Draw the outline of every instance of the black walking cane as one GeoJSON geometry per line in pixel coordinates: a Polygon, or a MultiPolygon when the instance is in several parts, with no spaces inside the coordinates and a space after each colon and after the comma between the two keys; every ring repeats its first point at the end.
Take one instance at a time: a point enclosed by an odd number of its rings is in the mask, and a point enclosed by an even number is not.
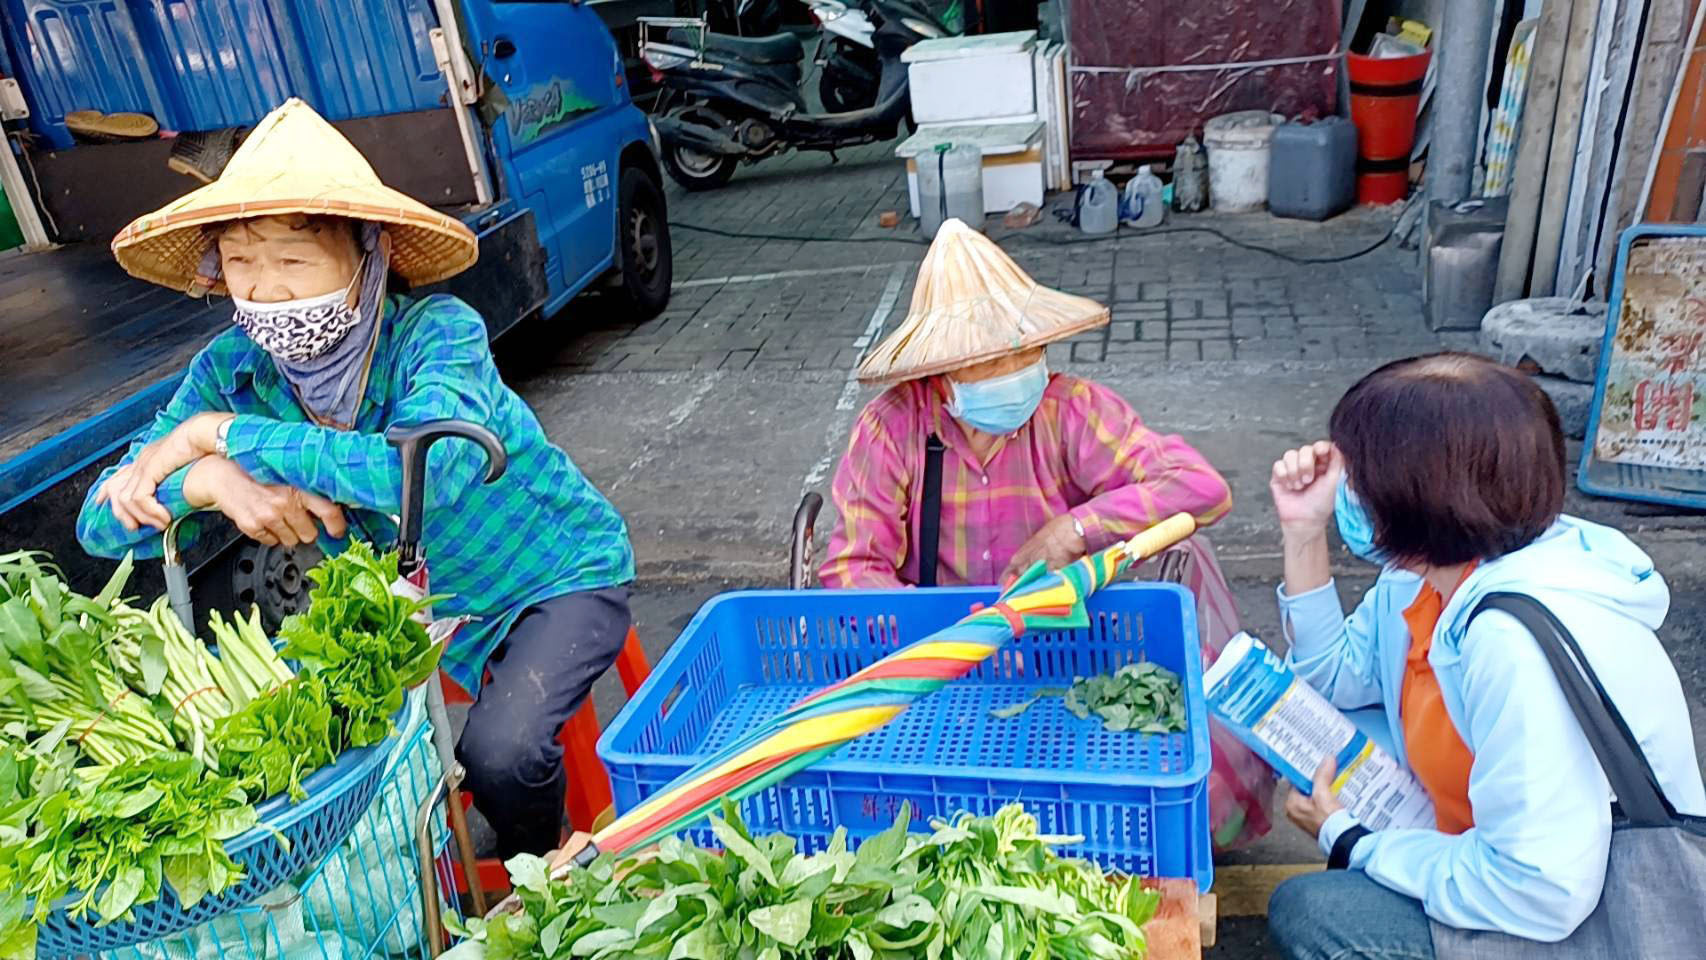
{"type": "MultiPolygon", "coordinates": [[[[465,772],[455,758],[453,738],[441,682],[436,673],[427,684],[427,707],[442,771],[441,779],[417,811],[416,840],[420,860],[423,921],[428,937],[429,956],[436,957],[446,945],[440,912],[431,829],[431,813],[441,797],[447,801],[447,813],[475,910],[485,913],[484,893],[480,886],[477,863],[459,791],[465,772]]],[[[487,456],[486,484],[498,480],[507,468],[507,455],[498,437],[487,428],[465,421],[445,418],[411,426],[394,426],[386,432],[386,440],[397,448],[401,459],[402,483],[397,544],[400,576],[426,595],[429,587],[422,533],[428,454],[433,443],[451,437],[475,442],[483,448],[487,456]]]]}

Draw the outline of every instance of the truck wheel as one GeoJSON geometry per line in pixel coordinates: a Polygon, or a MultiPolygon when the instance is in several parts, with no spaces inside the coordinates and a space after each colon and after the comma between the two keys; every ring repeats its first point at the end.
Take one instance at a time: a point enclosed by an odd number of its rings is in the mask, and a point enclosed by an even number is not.
{"type": "Polygon", "coordinates": [[[287,615],[306,610],[311,584],[305,574],[324,557],[316,545],[289,547],[264,545],[245,539],[227,549],[196,573],[191,587],[198,621],[203,620],[209,610],[217,609],[227,614],[247,615],[252,606],[259,606],[263,626],[272,634],[287,615]]]}
{"type": "Polygon", "coordinates": [[[680,145],[668,148],[663,157],[663,167],[676,182],[689,191],[703,191],[719,188],[727,184],[732,177],[738,164],[738,158],[705,153],[680,145]]]}
{"type": "Polygon", "coordinates": [[[656,316],[668,304],[672,278],[672,251],[664,197],[660,186],[649,173],[639,167],[628,167],[622,171],[619,188],[620,249],[621,278],[624,295],[635,314],[644,319],[656,316]]]}

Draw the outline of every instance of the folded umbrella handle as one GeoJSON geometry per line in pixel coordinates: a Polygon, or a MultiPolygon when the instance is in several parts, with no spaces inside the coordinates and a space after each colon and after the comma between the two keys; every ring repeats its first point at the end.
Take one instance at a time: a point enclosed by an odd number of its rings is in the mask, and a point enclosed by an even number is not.
{"type": "Polygon", "coordinates": [[[1181,512],[1157,523],[1119,545],[1133,564],[1159,554],[1193,535],[1198,527],[1195,518],[1189,514],[1181,512]]]}
{"type": "Polygon", "coordinates": [[[490,483],[500,478],[507,469],[507,455],[499,438],[490,429],[471,422],[455,419],[440,419],[413,425],[395,425],[386,431],[386,440],[398,449],[402,465],[402,486],[399,519],[398,547],[406,574],[422,561],[420,549],[428,456],[431,446],[444,438],[459,438],[478,443],[487,455],[487,471],[483,482],[490,483]]]}

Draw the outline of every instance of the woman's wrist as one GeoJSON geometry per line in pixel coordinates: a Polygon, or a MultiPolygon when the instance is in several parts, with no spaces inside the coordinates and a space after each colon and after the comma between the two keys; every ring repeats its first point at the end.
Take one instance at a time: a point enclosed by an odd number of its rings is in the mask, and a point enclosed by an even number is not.
{"type": "Polygon", "coordinates": [[[1282,539],[1286,545],[1306,546],[1318,541],[1325,543],[1327,534],[1327,522],[1317,522],[1281,523],[1282,539]]]}

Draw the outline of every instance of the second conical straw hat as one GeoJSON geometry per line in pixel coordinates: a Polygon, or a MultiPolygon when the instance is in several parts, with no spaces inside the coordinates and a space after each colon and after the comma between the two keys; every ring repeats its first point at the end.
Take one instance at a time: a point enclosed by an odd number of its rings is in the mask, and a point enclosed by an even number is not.
{"type": "Polygon", "coordinates": [[[920,269],[908,317],[861,364],[858,377],[866,383],[892,383],[943,373],[1063,339],[1108,323],[1109,309],[1093,300],[1043,287],[1021,270],[995,242],[953,218],[943,223],[920,269]]]}

